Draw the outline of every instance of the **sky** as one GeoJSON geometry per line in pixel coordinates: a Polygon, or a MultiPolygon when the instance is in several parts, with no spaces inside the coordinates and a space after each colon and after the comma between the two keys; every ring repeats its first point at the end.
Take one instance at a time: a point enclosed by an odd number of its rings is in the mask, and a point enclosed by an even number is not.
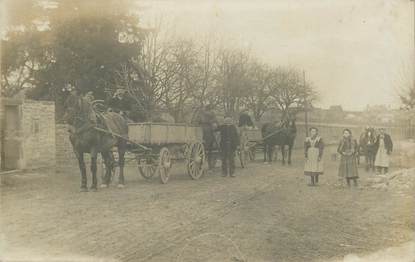
{"type": "Polygon", "coordinates": [[[223,36],[230,45],[239,45],[250,49],[252,54],[271,65],[296,67],[305,70],[307,81],[311,81],[321,96],[316,105],[322,107],[339,104],[349,110],[362,110],[368,105],[388,104],[398,108],[399,104],[396,88],[404,81],[411,81],[415,72],[413,68],[414,54],[414,2],[409,0],[259,0],[252,1],[242,0],[137,0],[143,25],[152,25],[156,19],[162,18],[165,24],[173,24],[177,32],[197,37],[201,35],[212,33],[223,36]]]}

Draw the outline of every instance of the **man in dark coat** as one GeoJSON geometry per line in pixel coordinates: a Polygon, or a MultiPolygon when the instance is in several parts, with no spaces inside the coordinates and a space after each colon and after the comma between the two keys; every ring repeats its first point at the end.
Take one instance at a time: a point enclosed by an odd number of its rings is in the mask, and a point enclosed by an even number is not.
{"type": "Polygon", "coordinates": [[[220,142],[220,148],[222,160],[222,176],[226,177],[228,174],[232,177],[234,177],[235,164],[234,160],[235,156],[235,152],[240,143],[238,134],[237,129],[233,122],[232,118],[226,117],[224,121],[224,124],[219,126],[216,130],[220,132],[221,141],[220,142]]]}

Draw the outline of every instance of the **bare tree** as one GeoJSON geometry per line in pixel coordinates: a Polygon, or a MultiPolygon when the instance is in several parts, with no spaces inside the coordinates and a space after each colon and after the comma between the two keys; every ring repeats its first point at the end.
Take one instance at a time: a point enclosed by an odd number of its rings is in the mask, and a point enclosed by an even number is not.
{"type": "Polygon", "coordinates": [[[271,95],[273,96],[275,103],[276,107],[283,113],[283,118],[288,116],[290,113],[295,114],[305,106],[305,103],[311,104],[312,102],[317,96],[316,92],[312,88],[311,84],[305,82],[300,71],[292,68],[287,69],[281,68],[275,68],[272,72],[271,83],[273,91],[271,95]]]}
{"type": "Polygon", "coordinates": [[[275,89],[273,85],[271,85],[271,69],[267,65],[259,63],[260,62],[252,61],[249,66],[247,76],[247,88],[249,91],[244,98],[244,105],[246,109],[252,111],[255,121],[259,121],[265,112],[269,110],[273,107],[274,101],[273,96],[275,92],[275,89]]]}
{"type": "Polygon", "coordinates": [[[193,98],[191,107],[193,112],[197,113],[205,104],[220,105],[219,94],[216,82],[217,82],[216,73],[218,63],[219,59],[219,55],[218,40],[215,35],[209,34],[204,37],[202,42],[200,44],[198,55],[197,64],[195,65],[194,76],[195,80],[194,81],[195,85],[190,90],[191,94],[193,98]]]}
{"type": "MultiPolygon", "coordinates": [[[[167,63],[170,50],[168,43],[164,40],[167,37],[161,35],[162,31],[160,30],[161,26],[161,20],[158,20],[155,27],[145,30],[145,37],[140,54],[132,61],[131,65],[132,72],[129,72],[130,76],[134,81],[129,85],[125,85],[130,95],[137,103],[140,109],[144,111],[148,121],[152,119],[162,103],[162,100],[165,95],[166,83],[170,82],[170,79],[174,77],[174,74],[167,63]]],[[[127,83],[125,79],[123,83],[127,83]]]]}
{"type": "Polygon", "coordinates": [[[248,81],[248,66],[250,57],[248,52],[244,50],[221,49],[216,73],[217,87],[220,93],[220,98],[223,109],[225,113],[233,115],[238,112],[243,104],[243,99],[249,94],[248,81]]]}
{"type": "Polygon", "coordinates": [[[192,95],[192,90],[197,86],[200,79],[197,66],[198,62],[198,50],[194,42],[189,39],[176,39],[169,49],[169,54],[166,63],[165,74],[172,77],[166,77],[163,83],[163,95],[161,101],[164,108],[172,115],[176,122],[183,122],[185,119],[185,109],[187,105],[191,103],[192,95]]]}
{"type": "Polygon", "coordinates": [[[403,106],[403,109],[414,109],[415,107],[415,83],[414,79],[415,75],[414,66],[411,62],[406,65],[402,65],[398,76],[397,79],[396,87],[397,93],[403,106]]]}

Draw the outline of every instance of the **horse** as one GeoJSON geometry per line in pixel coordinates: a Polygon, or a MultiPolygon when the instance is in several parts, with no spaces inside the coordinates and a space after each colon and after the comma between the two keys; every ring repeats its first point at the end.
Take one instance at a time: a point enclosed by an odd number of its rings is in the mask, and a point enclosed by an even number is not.
{"type": "Polygon", "coordinates": [[[373,128],[366,128],[366,129],[361,135],[359,141],[359,155],[365,155],[366,171],[372,170],[373,171],[375,170],[374,161],[375,163],[376,151],[376,138],[375,129],[373,128]]]}
{"type": "Polygon", "coordinates": [[[297,131],[296,127],[295,120],[287,120],[279,126],[274,122],[266,123],[262,126],[261,131],[263,139],[264,151],[264,162],[272,162],[275,145],[281,149],[282,157],[282,164],[285,165],[285,160],[286,154],[285,147],[288,146],[288,164],[291,165],[291,160],[292,150],[294,143],[297,131]]]}
{"type": "Polygon", "coordinates": [[[191,124],[198,125],[202,127],[203,142],[204,148],[206,153],[208,166],[208,170],[212,170],[215,167],[217,154],[216,156],[215,152],[219,151],[220,135],[214,130],[218,127],[218,122],[216,116],[212,110],[211,105],[204,108],[206,109],[201,108],[197,109],[193,114],[191,121],[191,124]]]}
{"type": "Polygon", "coordinates": [[[114,112],[110,112],[99,114],[93,110],[91,103],[84,98],[76,94],[71,94],[65,102],[65,108],[64,121],[69,124],[69,138],[71,143],[79,165],[81,176],[81,192],[88,192],[87,183],[86,169],[84,157],[86,153],[91,155],[91,163],[92,183],[90,187],[90,191],[97,191],[97,156],[100,152],[106,166],[106,170],[101,188],[108,187],[111,179],[111,172],[114,167],[114,158],[112,154],[113,146],[117,147],[118,155],[119,176],[118,187],[124,187],[124,175],[123,171],[125,158],[124,157],[127,146],[126,137],[128,140],[128,126],[126,120],[119,114],[114,112]]]}

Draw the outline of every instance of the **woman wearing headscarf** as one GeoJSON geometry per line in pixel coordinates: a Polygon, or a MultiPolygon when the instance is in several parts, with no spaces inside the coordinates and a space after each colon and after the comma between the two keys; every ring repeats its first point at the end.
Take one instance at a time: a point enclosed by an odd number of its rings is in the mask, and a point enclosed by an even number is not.
{"type": "Polygon", "coordinates": [[[393,143],[391,137],[386,133],[384,127],[379,130],[380,134],[377,137],[375,144],[376,156],[375,162],[374,164],[377,169],[377,172],[381,174],[383,169],[385,174],[388,173],[390,158],[390,154],[392,153],[393,147],[393,143]]]}
{"type": "Polygon", "coordinates": [[[358,172],[356,157],[358,150],[357,141],[352,137],[352,133],[350,129],[343,129],[343,137],[340,142],[338,148],[337,152],[341,155],[339,170],[339,177],[345,178],[348,186],[350,186],[350,180],[353,180],[354,185],[357,186],[358,172]]]}
{"type": "Polygon", "coordinates": [[[304,144],[305,152],[305,160],[304,175],[310,176],[311,180],[311,187],[318,183],[319,179],[319,175],[323,175],[323,160],[322,160],[324,148],[324,143],[322,139],[318,134],[318,130],[316,127],[312,127],[308,130],[310,130],[310,137],[307,137],[304,144]]]}

